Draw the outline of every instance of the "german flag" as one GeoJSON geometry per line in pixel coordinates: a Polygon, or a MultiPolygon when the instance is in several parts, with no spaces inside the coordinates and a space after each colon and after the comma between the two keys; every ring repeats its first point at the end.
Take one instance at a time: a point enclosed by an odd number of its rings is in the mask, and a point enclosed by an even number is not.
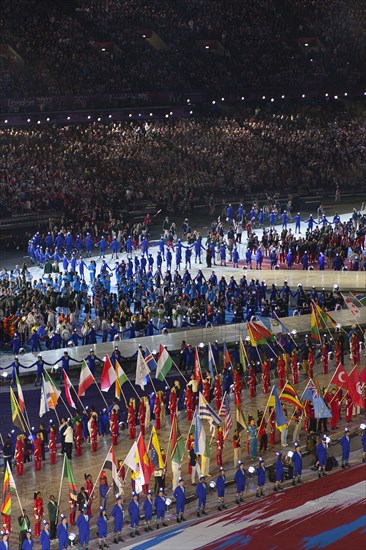
{"type": "Polygon", "coordinates": [[[298,408],[302,409],[304,407],[303,406],[294,388],[293,388],[291,384],[287,383],[286,383],[280,396],[280,401],[286,402],[291,404],[298,408]]]}
{"type": "Polygon", "coordinates": [[[2,504],[1,513],[4,515],[11,515],[12,507],[11,495],[10,488],[10,479],[9,466],[7,466],[4,476],[3,483],[2,500],[2,504]]]}

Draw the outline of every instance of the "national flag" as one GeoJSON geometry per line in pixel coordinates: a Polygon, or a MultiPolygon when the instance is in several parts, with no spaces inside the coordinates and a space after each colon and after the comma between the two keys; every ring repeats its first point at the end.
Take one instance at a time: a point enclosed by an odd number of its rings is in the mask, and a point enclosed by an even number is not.
{"type": "Polygon", "coordinates": [[[136,442],[135,469],[131,475],[131,479],[134,480],[135,484],[135,492],[137,493],[141,493],[146,482],[145,481],[142,469],[140,465],[139,460],[137,448],[137,444],[136,442]]]}
{"type": "Polygon", "coordinates": [[[242,339],[240,335],[239,344],[239,361],[242,367],[244,374],[247,370],[247,364],[246,353],[243,340],[242,339]]]}
{"type": "Polygon", "coordinates": [[[72,468],[71,463],[66,455],[64,455],[64,464],[63,479],[67,478],[69,483],[69,494],[71,499],[76,501],[77,500],[78,488],[76,484],[75,479],[72,468]]]}
{"type": "Polygon", "coordinates": [[[361,315],[361,311],[359,307],[348,297],[347,296],[343,296],[345,304],[349,310],[356,319],[359,319],[361,315]]]}
{"type": "Polygon", "coordinates": [[[226,345],[226,343],[224,340],[223,347],[223,368],[225,369],[229,367],[232,367],[232,364],[229,352],[226,345]]]}
{"type": "Polygon", "coordinates": [[[198,348],[196,346],[195,350],[194,361],[194,377],[196,381],[197,381],[199,385],[201,381],[201,369],[199,356],[198,352],[198,348]]]}
{"type": "Polygon", "coordinates": [[[115,369],[114,369],[108,354],[107,355],[105,359],[103,368],[100,381],[100,386],[102,391],[107,392],[115,381],[116,381],[117,377],[115,369]]]}
{"type": "Polygon", "coordinates": [[[173,362],[171,357],[165,347],[160,343],[159,352],[157,366],[156,374],[156,378],[162,381],[164,381],[169,372],[173,366],[173,362]]]}
{"type": "Polygon", "coordinates": [[[137,448],[138,460],[143,476],[146,485],[148,485],[155,468],[147,452],[144,440],[140,432],[137,442],[137,448]]]}
{"type": "Polygon", "coordinates": [[[362,383],[366,383],[366,367],[365,365],[360,373],[359,372],[358,378],[359,376],[359,381],[362,383]]]}
{"type": "Polygon", "coordinates": [[[46,395],[45,385],[45,381],[43,377],[42,376],[41,393],[40,400],[39,417],[41,417],[49,411],[48,401],[46,395]]]}
{"type": "MultiPolygon", "coordinates": [[[[229,402],[228,395],[226,395],[223,401],[223,403],[221,409],[223,410],[225,418],[223,432],[224,440],[226,440],[232,427],[233,427],[233,422],[232,415],[231,415],[229,402]]],[[[220,416],[222,416],[221,413],[220,416]]]]}
{"type": "Polygon", "coordinates": [[[199,395],[198,414],[201,419],[205,419],[209,422],[211,434],[213,434],[214,430],[221,424],[221,419],[217,414],[210,406],[205,399],[202,393],[200,391],[199,395]]]}
{"type": "Polygon", "coordinates": [[[311,306],[311,315],[310,319],[311,327],[311,336],[318,341],[320,340],[319,332],[319,328],[317,319],[314,306],[312,304],[311,306]]]}
{"type": "Polygon", "coordinates": [[[262,344],[267,344],[268,340],[274,339],[274,334],[261,324],[254,322],[247,322],[248,333],[252,346],[256,346],[262,344]]]}
{"type": "Polygon", "coordinates": [[[289,403],[298,408],[302,410],[303,406],[295,390],[292,385],[287,382],[284,387],[281,393],[280,397],[280,401],[284,402],[289,403]]]}
{"type": "Polygon", "coordinates": [[[346,389],[350,388],[349,387],[349,379],[348,375],[345,370],[344,366],[341,364],[339,364],[336,369],[329,383],[329,386],[333,384],[337,386],[346,389]]]}
{"type": "Polygon", "coordinates": [[[15,370],[15,377],[17,389],[18,399],[19,408],[24,415],[25,409],[25,402],[23,393],[21,385],[17,374],[15,370]]]}
{"type": "Polygon", "coordinates": [[[3,481],[2,500],[2,504],[1,513],[5,515],[11,515],[12,509],[11,489],[11,485],[15,486],[14,480],[8,463],[4,475],[3,481]]]}
{"type": "Polygon", "coordinates": [[[310,379],[301,397],[301,399],[313,402],[313,399],[319,397],[319,394],[318,389],[314,383],[312,379],[310,379]]]}
{"type": "Polygon", "coordinates": [[[43,376],[44,382],[45,393],[49,409],[55,409],[58,403],[58,400],[61,394],[61,391],[59,387],[47,372],[45,371],[43,376]]]}
{"type": "Polygon", "coordinates": [[[208,366],[211,377],[212,378],[214,378],[215,374],[215,370],[216,372],[217,370],[214,357],[212,350],[211,344],[209,342],[208,347],[208,366]]]}
{"type": "Polygon", "coordinates": [[[350,292],[351,295],[364,307],[366,307],[366,296],[363,294],[359,294],[355,292],[350,292]]]}
{"type": "Polygon", "coordinates": [[[283,427],[288,423],[285,415],[283,409],[277,390],[274,385],[272,388],[271,394],[268,401],[268,406],[274,407],[276,419],[276,425],[279,430],[282,431],[283,427]]]}
{"type": "Polygon", "coordinates": [[[104,469],[111,471],[112,477],[114,494],[120,494],[123,489],[118,473],[117,465],[114,452],[113,445],[111,445],[104,463],[104,469]]]}
{"type": "Polygon", "coordinates": [[[162,469],[166,466],[165,465],[160,446],[156,429],[153,425],[152,429],[152,433],[150,441],[149,450],[151,453],[151,460],[156,470],[157,469],[162,469]]]}
{"type": "Polygon", "coordinates": [[[354,367],[349,375],[349,386],[348,390],[352,398],[354,405],[364,408],[364,402],[362,394],[362,383],[360,382],[357,367],[354,367]]]}
{"type": "Polygon", "coordinates": [[[121,389],[124,383],[128,382],[128,378],[126,374],[120,365],[117,359],[116,358],[115,365],[116,376],[115,389],[115,397],[119,399],[121,395],[121,389]]]}
{"type": "Polygon", "coordinates": [[[177,414],[173,415],[171,433],[171,461],[180,464],[185,452],[185,444],[183,439],[179,428],[177,418],[177,414]]]}
{"type": "Polygon", "coordinates": [[[323,398],[321,397],[314,397],[313,400],[314,414],[315,418],[319,419],[320,418],[330,418],[333,416],[332,415],[325,403],[323,398]]]}
{"type": "Polygon", "coordinates": [[[137,468],[137,462],[136,458],[137,454],[137,444],[136,440],[133,444],[124,461],[124,464],[131,468],[132,472],[136,472],[137,468]]]}
{"type": "Polygon", "coordinates": [[[243,430],[248,430],[248,425],[246,421],[243,413],[240,406],[238,405],[236,408],[236,428],[240,434],[243,430]]]}
{"type": "Polygon", "coordinates": [[[64,389],[67,403],[68,403],[70,407],[76,409],[76,407],[71,395],[71,391],[72,385],[70,380],[65,370],[64,371],[64,389]]]}
{"type": "Polygon", "coordinates": [[[273,311],[273,318],[265,318],[261,317],[262,321],[264,321],[264,319],[269,319],[270,324],[269,328],[266,324],[266,328],[276,334],[281,333],[288,333],[290,332],[288,328],[278,316],[275,311],[274,313],[273,311]]]}
{"type": "Polygon", "coordinates": [[[80,397],[84,396],[86,391],[95,381],[95,379],[87,364],[85,360],[83,360],[81,369],[80,374],[78,390],[78,397],[80,397]]]}
{"type": "Polygon", "coordinates": [[[202,455],[205,453],[206,445],[206,434],[201,420],[197,413],[195,413],[195,423],[194,446],[194,450],[196,454],[202,455]]]}
{"type": "Polygon", "coordinates": [[[336,328],[336,323],[332,317],[316,303],[313,301],[312,303],[315,313],[318,328],[322,330],[327,330],[328,326],[328,322],[330,324],[332,328],[336,328]]]}
{"type": "Polygon", "coordinates": [[[23,432],[26,430],[24,420],[21,413],[17,400],[13,391],[12,387],[10,387],[10,402],[11,408],[12,424],[16,426],[23,432]]]}
{"type": "Polygon", "coordinates": [[[142,354],[142,352],[140,348],[138,349],[137,362],[136,369],[135,384],[139,386],[143,389],[144,389],[145,383],[145,379],[149,374],[149,369],[142,354]]]}
{"type": "Polygon", "coordinates": [[[146,345],[145,357],[145,361],[150,371],[150,372],[155,371],[157,370],[158,366],[153,355],[148,347],[146,345]]]}

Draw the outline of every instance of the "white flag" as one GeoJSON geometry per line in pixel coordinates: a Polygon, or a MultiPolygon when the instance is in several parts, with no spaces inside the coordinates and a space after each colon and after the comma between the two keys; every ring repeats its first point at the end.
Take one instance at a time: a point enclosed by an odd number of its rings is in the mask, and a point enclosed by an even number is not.
{"type": "Polygon", "coordinates": [[[141,349],[139,349],[138,352],[136,371],[136,373],[135,384],[139,386],[143,389],[144,389],[146,376],[148,376],[150,372],[145,360],[142,354],[141,349]]]}
{"type": "Polygon", "coordinates": [[[43,378],[42,377],[41,393],[40,404],[39,413],[39,417],[41,417],[50,410],[48,404],[45,394],[45,382],[43,378]]]}
{"type": "Polygon", "coordinates": [[[124,464],[131,468],[132,471],[135,472],[137,471],[137,463],[136,459],[137,453],[137,442],[135,441],[132,446],[126,457],[124,461],[124,464]]]}

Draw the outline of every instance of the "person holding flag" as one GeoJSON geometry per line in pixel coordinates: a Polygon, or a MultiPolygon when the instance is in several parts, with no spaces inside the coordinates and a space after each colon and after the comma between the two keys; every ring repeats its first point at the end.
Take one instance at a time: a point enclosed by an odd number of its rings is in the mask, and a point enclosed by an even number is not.
{"type": "Polygon", "coordinates": [[[15,456],[14,456],[16,465],[17,475],[21,477],[24,473],[24,437],[26,437],[22,434],[19,434],[17,437],[15,449],[15,456]]]}
{"type": "Polygon", "coordinates": [[[299,378],[299,366],[297,354],[295,348],[292,352],[291,357],[291,368],[293,380],[294,385],[298,384],[299,378]]]}
{"type": "Polygon", "coordinates": [[[222,386],[221,375],[217,374],[214,379],[214,395],[216,407],[217,411],[220,411],[222,402],[222,386]]]}
{"type": "Polygon", "coordinates": [[[262,379],[263,393],[266,394],[269,392],[270,370],[270,366],[269,362],[268,357],[266,357],[262,364],[262,379]]]}
{"type": "Polygon", "coordinates": [[[110,418],[110,429],[112,436],[112,445],[115,446],[118,444],[119,426],[117,410],[113,409],[112,410],[110,418]]]}
{"type": "Polygon", "coordinates": [[[236,428],[233,437],[233,441],[234,461],[234,467],[237,466],[237,465],[240,460],[241,443],[240,440],[241,440],[239,432],[236,428]]]}
{"type": "Polygon", "coordinates": [[[254,361],[251,361],[249,371],[249,384],[250,394],[250,398],[254,398],[256,394],[256,383],[257,385],[256,378],[255,365],[254,361]]]}
{"type": "Polygon", "coordinates": [[[243,462],[239,461],[237,467],[237,468],[234,479],[236,486],[236,498],[235,503],[239,504],[244,501],[244,495],[246,480],[245,470],[243,462]]]}
{"type": "Polygon", "coordinates": [[[117,493],[116,498],[116,502],[113,507],[111,513],[114,522],[113,527],[114,536],[113,543],[123,542],[122,533],[123,525],[124,521],[123,500],[121,495],[117,493]]]}
{"type": "Polygon", "coordinates": [[[75,452],[75,456],[81,456],[82,454],[82,444],[83,440],[82,427],[81,419],[79,417],[75,422],[74,434],[75,452]]]}
{"type": "Polygon", "coordinates": [[[177,407],[178,401],[176,389],[176,386],[172,386],[169,397],[169,406],[170,418],[173,419],[174,415],[177,414],[177,407]]]}
{"type": "Polygon", "coordinates": [[[193,418],[193,394],[190,386],[188,385],[187,384],[185,395],[185,405],[187,414],[187,418],[188,422],[191,422],[193,418]]]}
{"type": "Polygon", "coordinates": [[[207,377],[203,380],[203,394],[207,402],[210,403],[211,401],[211,381],[209,375],[209,373],[207,373],[207,377]]]}
{"type": "Polygon", "coordinates": [[[141,397],[140,399],[138,415],[140,430],[141,435],[144,437],[145,435],[145,426],[146,412],[145,397],[141,397]]]}
{"type": "Polygon", "coordinates": [[[234,369],[234,389],[235,405],[238,406],[241,404],[241,400],[242,382],[242,378],[241,374],[240,369],[239,370],[240,364],[239,367],[234,369]]]}
{"type": "Polygon", "coordinates": [[[164,495],[164,488],[160,487],[157,495],[154,501],[154,505],[156,513],[156,529],[160,528],[161,521],[163,526],[167,526],[166,522],[165,524],[166,503],[166,499],[164,495]]]}
{"type": "Polygon", "coordinates": [[[222,467],[223,463],[222,458],[223,458],[224,438],[223,430],[222,426],[219,426],[217,430],[216,437],[216,462],[218,467],[222,467]]]}
{"type": "Polygon", "coordinates": [[[161,403],[161,392],[157,391],[155,395],[155,397],[153,411],[155,418],[156,431],[161,429],[161,414],[162,410],[161,403]]]}
{"type": "Polygon", "coordinates": [[[43,517],[44,512],[43,511],[43,499],[40,491],[38,491],[34,493],[34,507],[33,505],[34,511],[34,535],[39,538],[41,531],[41,524],[43,517]]]}

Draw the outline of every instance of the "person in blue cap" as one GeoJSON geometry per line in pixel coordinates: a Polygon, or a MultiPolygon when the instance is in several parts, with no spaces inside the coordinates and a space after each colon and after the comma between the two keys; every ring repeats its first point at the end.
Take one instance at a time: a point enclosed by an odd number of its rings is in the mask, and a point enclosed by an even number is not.
{"type": "Polygon", "coordinates": [[[162,526],[168,526],[165,522],[166,504],[166,499],[164,494],[164,490],[163,488],[159,488],[159,492],[154,501],[154,503],[156,514],[156,528],[159,529],[160,527],[160,522],[162,521],[162,526]]]}
{"type": "Polygon", "coordinates": [[[78,529],[79,533],[79,549],[85,548],[85,550],[88,548],[90,539],[90,517],[88,513],[88,508],[87,504],[84,504],[81,512],[78,517],[76,521],[76,525],[78,529]]]}
{"type": "Polygon", "coordinates": [[[342,437],[339,442],[341,446],[342,450],[342,463],[341,467],[343,468],[350,467],[349,463],[350,449],[350,433],[348,428],[345,428],[344,433],[342,437]]]}
{"type": "Polygon", "coordinates": [[[175,489],[173,495],[176,500],[176,510],[177,522],[180,523],[181,521],[185,521],[184,514],[185,502],[186,498],[185,493],[184,480],[181,478],[179,478],[178,485],[175,489]]]}
{"type": "Polygon", "coordinates": [[[293,464],[293,480],[292,485],[294,486],[297,479],[297,484],[302,483],[301,477],[302,473],[302,456],[298,443],[295,443],[295,450],[291,458],[291,460],[293,464]]]}
{"type": "Polygon", "coordinates": [[[256,473],[257,473],[257,484],[256,495],[257,497],[264,496],[265,475],[265,466],[263,458],[259,458],[259,462],[256,473]]]}
{"type": "Polygon", "coordinates": [[[143,508],[145,519],[145,525],[144,530],[145,532],[152,531],[151,523],[153,511],[153,506],[152,495],[151,490],[148,490],[143,506],[143,508]]]}
{"type": "Polygon", "coordinates": [[[105,508],[101,507],[100,508],[100,513],[98,518],[97,519],[96,524],[98,531],[99,545],[99,549],[101,549],[109,547],[107,543],[108,521],[108,520],[105,508]]]}
{"type": "Polygon", "coordinates": [[[325,470],[327,459],[327,449],[326,436],[323,436],[319,441],[316,447],[317,464],[318,472],[318,478],[324,477],[326,475],[325,470]]]}
{"type": "Polygon", "coordinates": [[[44,522],[43,528],[40,535],[40,541],[41,549],[44,550],[50,550],[51,541],[50,536],[50,526],[48,521],[44,520],[43,524],[44,522]]]}
{"type": "Polygon", "coordinates": [[[138,529],[140,518],[139,508],[138,495],[135,491],[132,494],[132,499],[129,505],[128,509],[130,517],[130,537],[134,538],[133,537],[140,534],[138,529]]]}
{"type": "Polygon", "coordinates": [[[22,550],[32,550],[33,548],[34,542],[32,538],[32,533],[31,529],[28,529],[26,532],[26,536],[22,544],[22,550]]]}
{"type": "Polygon", "coordinates": [[[199,483],[197,484],[196,491],[196,495],[198,499],[197,512],[197,516],[201,518],[201,514],[206,515],[206,513],[205,509],[206,505],[207,489],[204,475],[202,475],[201,474],[199,483]]]}
{"type": "Polygon", "coordinates": [[[225,471],[223,467],[220,467],[220,470],[219,475],[216,481],[216,486],[218,501],[218,510],[226,509],[228,507],[224,504],[225,490],[225,483],[226,479],[225,475],[225,471]]]}
{"type": "Polygon", "coordinates": [[[278,452],[276,452],[277,459],[275,463],[275,484],[274,491],[279,491],[282,489],[281,484],[283,482],[284,478],[284,467],[282,457],[282,453],[278,452]]]}
{"type": "Polygon", "coordinates": [[[57,537],[59,544],[59,550],[67,549],[69,545],[68,534],[68,529],[67,516],[63,514],[61,514],[60,518],[60,522],[57,528],[57,537]]]}
{"type": "Polygon", "coordinates": [[[112,509],[111,514],[114,520],[113,528],[114,536],[113,541],[114,543],[123,542],[122,533],[124,519],[123,502],[122,496],[118,494],[116,497],[116,502],[112,509]]]}
{"type": "Polygon", "coordinates": [[[0,548],[0,550],[9,550],[9,533],[6,531],[1,531],[0,548]]]}
{"type": "Polygon", "coordinates": [[[236,503],[239,504],[244,501],[244,495],[246,480],[244,465],[241,461],[239,461],[237,470],[235,474],[234,480],[236,484],[236,503]]]}

